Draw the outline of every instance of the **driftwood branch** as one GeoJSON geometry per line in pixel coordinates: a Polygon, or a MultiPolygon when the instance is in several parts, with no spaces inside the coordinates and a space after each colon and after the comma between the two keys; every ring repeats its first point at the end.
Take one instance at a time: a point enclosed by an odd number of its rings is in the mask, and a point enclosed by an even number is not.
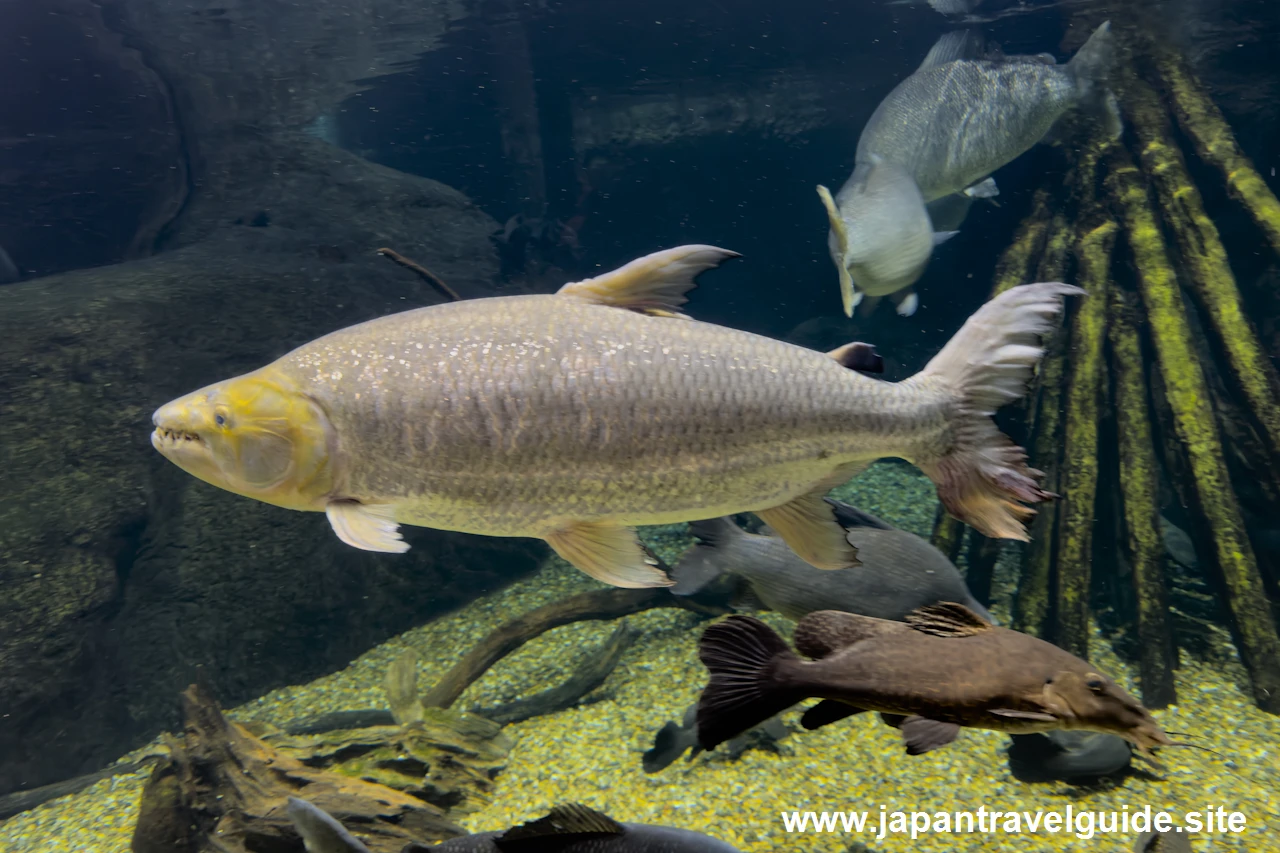
{"type": "Polygon", "coordinates": [[[432,688],[422,698],[422,705],[449,708],[467,688],[498,661],[546,631],[574,622],[611,620],[658,607],[678,607],[709,615],[723,612],[671,594],[666,588],[628,589],[613,588],[583,593],[528,612],[496,629],[483,639],[432,688]]]}
{"type": "Polygon", "coordinates": [[[453,301],[460,301],[461,297],[440,278],[419,264],[389,248],[384,247],[377,250],[377,253],[387,258],[395,263],[412,271],[453,301]]]}

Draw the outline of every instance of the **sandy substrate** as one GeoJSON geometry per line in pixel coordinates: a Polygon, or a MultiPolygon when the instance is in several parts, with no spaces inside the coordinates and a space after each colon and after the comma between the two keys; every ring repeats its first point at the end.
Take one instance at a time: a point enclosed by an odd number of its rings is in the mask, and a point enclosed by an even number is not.
{"type": "MultiPolygon", "coordinates": [[[[948,748],[922,757],[905,756],[896,733],[869,715],[787,738],[776,752],[752,750],[733,763],[715,755],[677,763],[652,776],[642,773],[640,757],[665,719],[678,719],[706,681],[694,649],[704,623],[690,613],[661,609],[628,618],[642,633],[603,688],[604,700],[507,727],[516,744],[491,805],[463,822],[472,830],[496,829],[536,817],[558,802],[580,801],[622,820],[672,824],[704,831],[748,851],[837,853],[866,846],[875,851],[1131,851],[1135,834],[1079,838],[1072,834],[935,834],[875,838],[881,805],[890,810],[948,812],[984,808],[1002,811],[1164,809],[1178,814],[1210,805],[1245,813],[1249,828],[1240,836],[1194,837],[1195,851],[1280,851],[1276,833],[1280,804],[1280,718],[1259,712],[1237,686],[1245,681],[1238,665],[1202,664],[1185,657],[1177,678],[1181,705],[1156,713],[1164,727],[1226,758],[1188,749],[1165,750],[1165,772],[1131,776],[1119,787],[1083,791],[1064,784],[1027,785],[1014,780],[1007,771],[1002,734],[969,730],[948,748]],[[863,834],[785,832],[781,811],[866,810],[872,823],[863,834]]],[[[384,706],[380,683],[388,665],[407,646],[420,654],[420,685],[430,685],[479,638],[510,616],[599,585],[556,559],[540,574],[373,649],[344,670],[315,682],[278,690],[231,712],[237,719],[263,719],[277,724],[324,711],[384,706]]],[[[125,853],[145,775],[116,777],[0,824],[0,849],[9,853],[77,851],[125,853]]],[[[568,677],[574,658],[610,636],[612,623],[580,623],[549,632],[502,661],[463,696],[459,707],[490,705],[543,689],[568,677]]],[[[926,536],[936,507],[930,485],[904,465],[875,465],[844,491],[858,506],[926,536]]],[[[1098,637],[1098,665],[1132,690],[1135,679],[1098,637]]],[[[667,558],[687,541],[676,531],[654,531],[655,543],[667,558]]],[[[789,635],[788,620],[767,613],[766,620],[789,635]]],[[[798,731],[797,712],[783,718],[798,731]]]]}

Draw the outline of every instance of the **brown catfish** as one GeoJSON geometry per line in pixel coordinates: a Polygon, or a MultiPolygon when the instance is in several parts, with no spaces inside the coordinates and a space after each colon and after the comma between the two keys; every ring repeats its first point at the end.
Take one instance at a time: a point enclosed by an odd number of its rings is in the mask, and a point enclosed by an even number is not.
{"type": "Polygon", "coordinates": [[[803,558],[821,569],[856,565],[856,552],[822,497],[874,459],[894,455],[914,462],[933,479],[948,510],[988,536],[1025,539],[1026,503],[1047,498],[1025,456],[989,419],[997,407],[1021,396],[1042,351],[1039,338],[1056,324],[1064,296],[1083,292],[1067,284],[1045,283],[1014,287],[980,308],[920,374],[898,383],[882,382],[853,369],[876,366],[868,346],[854,343],[828,354],[688,318],[678,312],[697,275],[737,254],[713,246],[690,245],[655,253],[602,276],[566,285],[556,294],[476,299],[406,311],[327,334],[248,374],[212,384],[156,410],[152,445],[186,471],[221,488],[282,507],[325,512],[335,533],[349,545],[373,551],[405,552],[399,525],[408,524],[489,535],[544,538],[567,561],[600,580],[623,587],[667,586],[673,583],[636,537],[634,525],[671,523],[755,511],[803,558]]]}
{"type": "Polygon", "coordinates": [[[701,637],[700,656],[712,675],[698,703],[698,740],[706,750],[809,697],[825,699],[805,713],[801,724],[812,729],[862,711],[876,711],[901,730],[909,753],[918,754],[950,743],[962,726],[1016,733],[1077,729],[1119,734],[1148,756],[1150,748],[1171,742],[1146,708],[1087,662],[1041,639],[994,625],[962,605],[948,602],[917,609],[901,623],[837,611],[816,611],[798,622],[795,632],[796,647],[814,661],[801,660],[769,626],[753,617],[733,616],[708,628],[701,637]]]}

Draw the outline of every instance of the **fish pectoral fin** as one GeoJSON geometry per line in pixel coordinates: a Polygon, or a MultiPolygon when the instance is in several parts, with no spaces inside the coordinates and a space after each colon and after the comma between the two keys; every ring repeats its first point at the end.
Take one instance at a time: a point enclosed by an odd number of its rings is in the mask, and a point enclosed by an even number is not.
{"type": "Polygon", "coordinates": [[[494,846],[503,853],[533,853],[537,851],[550,853],[591,836],[618,836],[625,833],[625,828],[616,821],[604,814],[577,803],[570,803],[553,808],[546,816],[510,829],[493,840],[494,846]]]}
{"type": "Polygon", "coordinates": [[[977,613],[962,604],[951,602],[942,602],[914,609],[903,620],[913,628],[924,633],[942,637],[963,637],[976,635],[993,629],[993,625],[977,613]]]}
{"type": "Polygon", "coordinates": [[[919,305],[919,298],[917,293],[911,291],[903,295],[901,299],[896,301],[895,310],[898,315],[904,317],[909,317],[914,315],[919,305]]]}
{"type": "Polygon", "coordinates": [[[326,507],[326,515],[335,533],[341,541],[353,547],[368,551],[398,553],[406,552],[410,547],[403,539],[394,516],[394,509],[388,505],[370,505],[351,500],[330,501],[326,507]]]}
{"type": "Polygon", "coordinates": [[[884,361],[873,345],[861,342],[851,342],[830,351],[826,354],[843,366],[849,369],[878,374],[884,372],[884,361]]]}
{"type": "Polygon", "coordinates": [[[1024,711],[1009,709],[991,709],[990,713],[998,716],[1015,719],[1021,719],[1035,721],[1052,722],[1056,722],[1057,718],[1047,713],[1024,711]]]}
{"type": "Polygon", "coordinates": [[[546,536],[546,541],[562,558],[597,580],[616,587],[631,588],[666,587],[674,585],[675,581],[661,568],[661,563],[640,541],[634,529],[600,522],[577,522],[546,536]]]}
{"type": "Polygon", "coordinates": [[[901,623],[841,611],[828,610],[813,612],[804,616],[795,627],[793,639],[798,651],[811,658],[820,659],[863,640],[893,631],[911,630],[901,623]]]}
{"type": "Polygon", "coordinates": [[[831,232],[835,236],[839,258],[833,258],[837,266],[843,310],[847,317],[852,317],[853,309],[861,298],[861,294],[855,294],[853,281],[846,265],[848,254],[848,234],[846,226],[828,188],[823,185],[817,185],[817,191],[827,213],[831,232]]]}
{"type": "Polygon", "coordinates": [[[916,715],[905,717],[897,726],[901,733],[908,755],[920,755],[950,744],[958,737],[960,726],[956,724],[943,722],[916,715]]]}
{"type": "Polygon", "coordinates": [[[702,272],[715,267],[728,259],[740,257],[739,253],[709,245],[691,244],[653,253],[632,261],[617,269],[593,278],[565,284],[556,294],[662,317],[684,317],[678,309],[688,301],[687,293],[696,286],[695,278],[702,272]]]}
{"type": "Polygon", "coordinates": [[[835,700],[826,699],[806,710],[801,717],[801,726],[807,730],[815,730],[823,726],[834,723],[865,711],[866,710],[835,700]]]}
{"type": "Polygon", "coordinates": [[[828,491],[851,478],[864,465],[842,466],[809,492],[777,507],[757,511],[757,515],[778,534],[797,555],[816,568],[825,569],[841,569],[859,565],[856,548],[848,540],[844,529],[838,522],[832,508],[824,499],[828,491]]]}

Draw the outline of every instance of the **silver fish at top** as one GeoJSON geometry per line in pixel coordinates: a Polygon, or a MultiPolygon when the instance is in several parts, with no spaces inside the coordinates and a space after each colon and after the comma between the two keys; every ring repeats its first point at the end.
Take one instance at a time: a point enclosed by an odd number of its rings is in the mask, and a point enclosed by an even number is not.
{"type": "Polygon", "coordinates": [[[843,308],[848,317],[863,298],[895,294],[899,314],[912,314],[918,302],[910,289],[927,265],[933,246],[955,233],[944,229],[935,235],[925,206],[956,194],[974,198],[990,198],[998,193],[991,174],[1047,137],[1059,121],[1079,110],[1099,118],[1113,139],[1122,131],[1118,107],[1108,84],[1114,62],[1115,46],[1109,23],[1102,24],[1069,62],[1058,66],[1051,55],[1007,56],[986,47],[977,32],[966,30],[945,34],[932,48],[920,67],[891,91],[872,114],[859,138],[854,173],[834,199],[825,187],[817,188],[830,222],[829,250],[839,273],[843,308]],[[894,176],[873,181],[869,176],[879,173],[894,176]]]}
{"type": "Polygon", "coordinates": [[[152,443],[168,459],[207,483],[278,506],[326,513],[335,533],[347,544],[372,551],[405,552],[400,523],[495,536],[541,537],[569,562],[605,583],[628,587],[665,586],[673,583],[636,536],[633,525],[675,523],[755,510],[800,556],[821,569],[856,565],[856,553],[822,496],[877,458],[894,455],[913,462],[933,479],[948,510],[988,536],[1025,539],[1026,503],[1047,499],[1023,452],[989,418],[998,407],[1020,396],[1043,352],[1040,337],[1055,325],[1065,296],[1083,292],[1070,284],[1044,283],[1015,287],[980,308],[920,374],[898,383],[882,382],[848,367],[868,364],[865,344],[846,345],[828,355],[761,336],[689,319],[678,312],[698,274],[737,254],[714,246],[690,245],[655,253],[602,276],[566,285],[556,294],[475,299],[406,311],[327,334],[250,373],[210,385],[156,410],[152,443]]]}

